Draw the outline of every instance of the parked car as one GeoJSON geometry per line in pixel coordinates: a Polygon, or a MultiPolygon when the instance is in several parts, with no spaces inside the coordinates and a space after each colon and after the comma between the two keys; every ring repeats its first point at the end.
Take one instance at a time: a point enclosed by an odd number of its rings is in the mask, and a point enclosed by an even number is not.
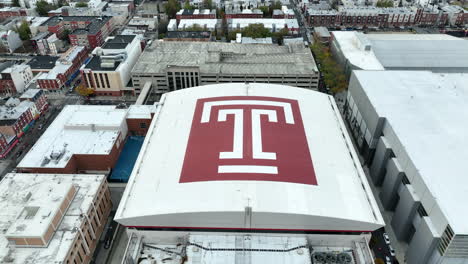
{"type": "Polygon", "coordinates": [[[390,257],[386,256],[385,257],[385,264],[392,264],[391,259],[390,257]]]}
{"type": "Polygon", "coordinates": [[[389,245],[389,251],[391,255],[391,256],[395,256],[395,251],[391,245],[389,245]]]}
{"type": "Polygon", "coordinates": [[[383,233],[383,236],[385,243],[389,245],[390,244],[390,240],[388,234],[387,233],[383,233]]]}
{"type": "Polygon", "coordinates": [[[42,130],[43,126],[43,124],[40,124],[38,127],[39,130],[42,130]]]}

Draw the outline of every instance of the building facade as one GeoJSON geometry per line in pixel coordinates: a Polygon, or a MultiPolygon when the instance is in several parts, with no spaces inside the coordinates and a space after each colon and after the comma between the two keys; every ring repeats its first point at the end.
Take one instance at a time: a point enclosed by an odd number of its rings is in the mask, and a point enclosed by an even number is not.
{"type": "Polygon", "coordinates": [[[59,37],[62,37],[65,30],[70,32],[68,36],[71,44],[73,45],[84,46],[91,50],[101,45],[114,28],[113,18],[104,16],[100,17],[96,16],[53,16],[43,23],[40,29],[42,32],[46,31],[54,33],[59,37]]]}
{"type": "Polygon", "coordinates": [[[48,71],[40,73],[36,78],[36,82],[39,87],[50,92],[61,92],[67,81],[75,77],[79,74],[79,70],[82,65],[88,56],[86,47],[82,46],[72,46],[66,53],[62,54],[56,62],[54,67],[48,71]]]}
{"type": "Polygon", "coordinates": [[[135,91],[138,95],[146,83],[151,84],[153,93],[158,94],[190,87],[217,83],[246,82],[256,82],[282,84],[311,89],[318,89],[319,72],[309,48],[299,45],[282,46],[274,45],[247,45],[232,43],[198,42],[153,42],[152,46],[145,49],[132,71],[132,78],[135,91]],[[195,56],[198,60],[192,60],[195,56]]]}
{"type": "Polygon", "coordinates": [[[357,143],[358,148],[369,168],[370,177],[374,185],[380,189],[380,199],[385,210],[391,213],[390,224],[398,241],[405,245],[405,262],[411,264],[445,264],[468,263],[468,230],[466,211],[460,210],[464,205],[463,198],[467,196],[465,170],[463,164],[467,146],[465,136],[466,124],[459,122],[460,118],[468,118],[468,110],[465,103],[468,89],[468,74],[455,73],[435,73],[427,71],[354,71],[351,78],[343,114],[357,143]],[[456,117],[450,113],[458,112],[456,117]]]}
{"type": "Polygon", "coordinates": [[[5,96],[6,95],[15,95],[16,93],[20,93],[24,91],[27,85],[32,80],[33,76],[32,70],[29,65],[25,64],[15,64],[12,62],[5,62],[0,67],[0,94],[5,96]]]}
{"type": "Polygon", "coordinates": [[[20,102],[18,99],[11,98],[5,105],[0,108],[0,133],[9,136],[13,136],[18,138],[22,136],[29,127],[30,123],[34,120],[33,110],[34,104],[33,102],[25,101],[20,102]]]}
{"type": "Polygon", "coordinates": [[[94,55],[88,63],[82,66],[80,70],[83,82],[88,87],[93,89],[96,95],[101,95],[120,96],[126,93],[134,94],[133,86],[127,89],[131,76],[131,69],[136,63],[142,51],[140,40],[134,35],[119,35],[108,39],[101,47],[94,50],[93,53],[94,55]]]}
{"type": "Polygon", "coordinates": [[[105,226],[112,207],[110,193],[106,179],[104,175],[84,175],[30,174],[16,174],[10,173],[5,176],[0,183],[0,190],[4,194],[0,200],[0,205],[3,209],[1,213],[0,222],[2,229],[0,236],[9,243],[0,249],[0,258],[2,262],[15,264],[26,263],[46,264],[51,263],[80,263],[87,264],[91,262],[95,250],[105,226]]]}

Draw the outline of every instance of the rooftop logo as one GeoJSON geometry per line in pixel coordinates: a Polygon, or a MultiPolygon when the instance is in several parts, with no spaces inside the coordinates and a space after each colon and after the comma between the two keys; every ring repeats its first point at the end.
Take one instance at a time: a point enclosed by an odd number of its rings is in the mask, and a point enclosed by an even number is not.
{"type": "Polygon", "coordinates": [[[296,100],[268,97],[244,96],[235,97],[219,97],[199,99],[196,106],[181,175],[180,183],[204,181],[239,180],[274,181],[316,185],[317,183],[298,103],[296,100]]]}

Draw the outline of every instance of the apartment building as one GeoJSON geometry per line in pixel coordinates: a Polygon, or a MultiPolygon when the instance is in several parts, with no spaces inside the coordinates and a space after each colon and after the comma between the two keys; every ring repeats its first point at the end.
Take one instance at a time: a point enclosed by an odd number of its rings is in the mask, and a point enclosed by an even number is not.
{"type": "Polygon", "coordinates": [[[10,61],[11,62],[5,62],[0,65],[0,95],[8,95],[10,96],[24,91],[27,85],[33,78],[33,74],[30,66],[26,64],[16,64],[10,61]]]}
{"type": "Polygon", "coordinates": [[[32,46],[38,54],[43,55],[52,55],[57,56],[59,52],[63,47],[64,46],[62,41],[57,37],[55,33],[46,32],[41,32],[29,40],[31,40],[31,44],[32,46]]]}
{"type": "Polygon", "coordinates": [[[21,101],[15,98],[10,98],[4,105],[0,107],[0,134],[8,136],[13,136],[18,138],[22,136],[29,128],[30,124],[34,119],[33,111],[32,111],[35,106],[35,102],[25,101],[21,101]]]}
{"type": "Polygon", "coordinates": [[[282,84],[311,89],[318,89],[319,72],[310,50],[302,45],[290,45],[286,46],[270,45],[247,45],[235,43],[201,42],[176,42],[156,41],[143,52],[132,71],[132,79],[135,90],[138,94],[146,83],[152,84],[154,93],[162,93],[202,85],[220,83],[243,82],[257,82],[282,84]]]}
{"type": "Polygon", "coordinates": [[[62,89],[67,81],[78,73],[81,66],[87,57],[87,49],[83,46],[72,46],[66,53],[62,54],[56,62],[54,67],[47,72],[43,72],[36,77],[36,82],[38,86],[42,89],[48,90],[50,92],[62,92],[62,89]]]}
{"type": "Polygon", "coordinates": [[[0,18],[17,17],[23,16],[27,16],[27,10],[19,7],[2,7],[4,8],[0,8],[0,18]]]}
{"type": "Polygon", "coordinates": [[[462,27],[467,25],[468,23],[468,11],[461,7],[457,5],[447,5],[441,8],[443,12],[447,14],[448,18],[449,25],[451,26],[458,27],[462,27]]]}
{"type": "Polygon", "coordinates": [[[118,35],[110,38],[100,47],[96,48],[93,52],[93,56],[89,62],[81,67],[80,72],[85,85],[94,90],[96,95],[100,95],[119,96],[125,94],[134,94],[133,87],[127,88],[131,77],[131,69],[136,63],[142,51],[140,39],[133,35],[118,35]]]}
{"type": "Polygon", "coordinates": [[[40,32],[48,31],[54,33],[59,37],[63,36],[64,29],[70,32],[69,36],[70,42],[73,45],[84,46],[91,50],[102,44],[107,37],[114,29],[114,25],[112,17],[101,16],[52,16],[40,26],[40,32]]]}
{"type": "Polygon", "coordinates": [[[229,11],[225,13],[225,17],[226,19],[241,18],[263,18],[263,12],[259,9],[245,9],[241,11],[229,11]]]}
{"type": "Polygon", "coordinates": [[[78,263],[87,264],[91,262],[94,251],[102,234],[112,207],[110,193],[105,175],[83,175],[31,174],[9,173],[0,181],[0,206],[1,210],[0,215],[0,262],[13,264],[32,263],[39,264],[62,263],[78,263]]]}
{"type": "Polygon", "coordinates": [[[283,29],[287,29],[290,34],[299,34],[299,25],[297,19],[273,18],[261,18],[257,19],[239,18],[234,18],[229,21],[228,24],[230,30],[240,30],[253,24],[263,24],[264,27],[268,29],[272,32],[277,32],[283,29]]]}
{"type": "Polygon", "coordinates": [[[216,19],[216,10],[204,9],[196,9],[192,10],[186,9],[180,9],[176,14],[176,19],[178,22],[182,19],[216,19]]]}

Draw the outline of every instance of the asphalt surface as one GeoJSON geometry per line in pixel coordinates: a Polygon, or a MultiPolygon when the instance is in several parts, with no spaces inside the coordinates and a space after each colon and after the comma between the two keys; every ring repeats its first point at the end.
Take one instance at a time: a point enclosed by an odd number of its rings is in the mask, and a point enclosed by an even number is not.
{"type": "Polygon", "coordinates": [[[389,251],[389,248],[385,241],[383,237],[383,233],[385,232],[384,227],[373,232],[372,235],[373,241],[375,241],[376,242],[371,249],[372,249],[374,253],[376,258],[380,258],[385,261],[385,257],[387,256],[391,258],[392,263],[397,263],[394,257],[392,257],[389,251]]]}
{"type": "Polygon", "coordinates": [[[298,21],[300,28],[300,33],[303,37],[305,41],[306,40],[310,43],[312,43],[311,37],[311,33],[308,27],[307,28],[307,23],[305,18],[303,14],[294,1],[296,0],[290,0],[290,5],[292,8],[298,21]]]}

